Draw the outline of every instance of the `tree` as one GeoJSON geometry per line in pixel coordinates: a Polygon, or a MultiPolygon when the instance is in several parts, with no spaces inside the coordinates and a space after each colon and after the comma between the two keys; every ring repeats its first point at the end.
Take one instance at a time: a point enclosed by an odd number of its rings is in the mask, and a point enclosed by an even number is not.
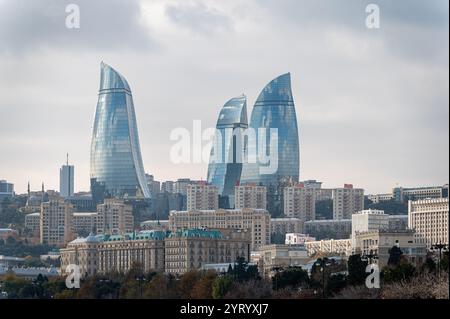
{"type": "Polygon", "coordinates": [[[233,285],[233,278],[229,275],[224,275],[226,276],[218,277],[213,281],[212,286],[212,297],[215,299],[220,299],[224,297],[231,289],[233,285]]]}
{"type": "Polygon", "coordinates": [[[388,265],[395,266],[399,264],[401,259],[401,257],[403,254],[402,250],[397,246],[393,246],[389,251],[389,254],[388,265]]]}
{"type": "Polygon", "coordinates": [[[226,299],[266,299],[271,297],[272,295],[271,283],[265,280],[256,280],[252,279],[254,280],[250,280],[243,282],[233,282],[232,287],[224,297],[226,299]]]}
{"type": "Polygon", "coordinates": [[[289,267],[289,268],[281,272],[276,273],[272,278],[272,283],[273,289],[281,289],[289,287],[292,288],[298,288],[303,286],[307,286],[309,283],[309,277],[307,272],[300,267],[289,267]]]}
{"type": "Polygon", "coordinates": [[[190,299],[193,292],[193,289],[197,282],[200,278],[200,274],[198,271],[194,270],[183,274],[180,279],[179,284],[179,291],[182,299],[190,299]]]}
{"type": "Polygon", "coordinates": [[[403,280],[407,280],[411,278],[415,273],[415,267],[409,263],[405,261],[401,261],[398,265],[394,266],[388,266],[383,269],[382,273],[382,277],[385,283],[399,282],[403,280]]]}
{"type": "Polygon", "coordinates": [[[212,297],[213,287],[212,289],[213,283],[217,277],[216,273],[213,271],[208,271],[203,273],[202,274],[200,278],[199,278],[195,284],[191,293],[191,298],[198,299],[211,299],[212,297]]]}
{"type": "Polygon", "coordinates": [[[249,266],[247,261],[242,257],[238,257],[235,263],[234,268],[229,268],[227,274],[231,275],[233,278],[240,282],[245,281],[252,279],[258,279],[259,275],[257,267],[253,265],[249,266]]]}
{"type": "Polygon", "coordinates": [[[348,260],[348,276],[347,278],[348,284],[353,286],[360,285],[364,284],[366,277],[367,277],[366,268],[368,264],[367,261],[365,261],[361,260],[361,255],[359,254],[354,254],[356,255],[351,255],[348,260]]]}

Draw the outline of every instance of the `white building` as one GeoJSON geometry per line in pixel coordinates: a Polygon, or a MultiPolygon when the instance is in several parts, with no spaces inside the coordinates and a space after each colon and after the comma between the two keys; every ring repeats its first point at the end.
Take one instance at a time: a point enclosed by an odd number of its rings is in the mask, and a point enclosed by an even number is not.
{"type": "Polygon", "coordinates": [[[364,189],[354,188],[352,184],[345,184],[343,188],[339,188],[333,189],[333,219],[337,220],[342,219],[347,219],[351,218],[351,215],[355,213],[364,209],[364,189]]]}
{"type": "Polygon", "coordinates": [[[189,184],[187,187],[187,210],[214,210],[218,209],[218,190],[216,186],[207,184],[206,182],[200,182],[193,184],[189,184]]]}
{"type": "Polygon", "coordinates": [[[415,230],[417,236],[419,236],[423,238],[428,248],[432,245],[440,243],[448,245],[449,243],[449,233],[448,229],[449,217],[449,198],[438,198],[436,199],[428,199],[413,201],[409,201],[408,205],[409,215],[408,223],[410,228],[415,230]]]}
{"type": "Polygon", "coordinates": [[[235,204],[235,209],[253,208],[256,209],[267,209],[267,188],[264,186],[260,186],[250,183],[246,183],[248,184],[243,184],[235,187],[235,194],[234,198],[235,204]]]}
{"type": "Polygon", "coordinates": [[[355,236],[357,232],[365,232],[383,230],[389,230],[389,216],[381,210],[374,210],[370,209],[368,210],[364,210],[352,215],[352,233],[351,237],[353,246],[355,243],[355,236]]]}
{"type": "Polygon", "coordinates": [[[316,241],[316,239],[315,237],[311,237],[305,234],[297,233],[287,233],[285,239],[285,244],[288,245],[303,245],[307,242],[312,241],[316,241]]]}
{"type": "Polygon", "coordinates": [[[305,243],[305,247],[309,256],[322,255],[344,255],[346,256],[351,255],[352,248],[351,239],[342,239],[338,240],[330,239],[332,240],[309,241],[305,243]]]}

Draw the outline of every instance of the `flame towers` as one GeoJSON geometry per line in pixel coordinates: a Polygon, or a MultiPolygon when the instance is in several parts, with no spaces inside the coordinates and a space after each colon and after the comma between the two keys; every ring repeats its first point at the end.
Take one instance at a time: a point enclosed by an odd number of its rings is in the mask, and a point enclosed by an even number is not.
{"type": "Polygon", "coordinates": [[[99,96],[95,116],[91,146],[90,167],[91,189],[94,200],[110,196],[123,197],[149,198],[150,194],[146,182],[140,148],[136,119],[131,90],[125,78],[110,66],[102,62],[99,96]]]}
{"type": "Polygon", "coordinates": [[[215,145],[213,145],[209,164],[207,182],[216,186],[221,197],[220,206],[224,208],[229,208],[234,206],[234,187],[239,181],[241,176],[243,147],[241,134],[248,126],[246,103],[246,97],[245,95],[229,100],[223,107],[220,112],[216,127],[215,145]]]}
{"type": "Polygon", "coordinates": [[[241,183],[250,182],[266,186],[268,190],[268,197],[269,209],[273,215],[281,214],[282,187],[290,182],[299,182],[299,137],[296,113],[291,88],[291,81],[290,72],[278,77],[270,82],[261,92],[253,108],[250,121],[249,129],[256,132],[256,139],[248,141],[248,153],[254,152],[257,156],[255,161],[249,161],[243,165],[241,183]],[[261,161],[268,153],[271,161],[261,161]],[[261,129],[266,129],[266,135],[261,135],[261,129]],[[270,207],[271,202],[275,207],[270,207]],[[270,165],[273,169],[267,169],[270,165]]]}

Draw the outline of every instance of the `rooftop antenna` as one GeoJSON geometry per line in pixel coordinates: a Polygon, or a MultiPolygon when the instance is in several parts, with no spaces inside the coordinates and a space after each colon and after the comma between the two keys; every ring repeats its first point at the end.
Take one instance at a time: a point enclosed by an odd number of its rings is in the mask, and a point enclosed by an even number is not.
{"type": "Polygon", "coordinates": [[[68,165],[69,161],[69,155],[67,152],[66,157],[66,164],[68,167],[69,163],[68,165]]]}

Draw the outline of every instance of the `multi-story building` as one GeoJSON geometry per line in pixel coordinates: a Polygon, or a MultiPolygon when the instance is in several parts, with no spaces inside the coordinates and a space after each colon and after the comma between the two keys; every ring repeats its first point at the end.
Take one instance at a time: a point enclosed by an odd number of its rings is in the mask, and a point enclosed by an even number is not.
{"type": "Polygon", "coordinates": [[[302,233],[303,229],[303,224],[301,220],[297,218],[271,218],[271,224],[270,222],[271,232],[271,236],[279,236],[277,237],[285,238],[286,233],[302,233]]]}
{"type": "Polygon", "coordinates": [[[95,203],[99,203],[108,195],[120,197],[150,198],[150,193],[146,181],[140,148],[137,124],[132,95],[130,87],[125,78],[110,66],[102,62],[101,67],[100,87],[98,97],[97,109],[95,115],[91,146],[90,168],[91,188],[93,198],[95,203]]]}
{"type": "Polygon", "coordinates": [[[288,245],[303,245],[307,242],[314,241],[316,241],[316,238],[304,234],[298,233],[287,233],[285,237],[285,244],[288,245]]]}
{"type": "Polygon", "coordinates": [[[103,234],[116,235],[128,233],[133,232],[134,228],[134,219],[131,205],[125,204],[123,200],[115,199],[105,199],[103,204],[99,204],[97,207],[97,216],[96,225],[98,234],[103,234]]]}
{"type": "Polygon", "coordinates": [[[392,193],[389,193],[385,194],[379,194],[369,195],[367,196],[369,200],[376,204],[382,202],[386,201],[390,201],[394,199],[393,195],[392,193]]]}
{"type": "Polygon", "coordinates": [[[72,196],[65,198],[66,201],[70,203],[74,206],[75,211],[80,212],[89,212],[96,211],[96,206],[91,195],[88,193],[77,193],[72,196]]]}
{"type": "Polygon", "coordinates": [[[399,247],[406,258],[416,266],[422,264],[425,260],[427,251],[425,243],[422,242],[415,239],[415,234],[413,230],[394,231],[386,230],[374,230],[376,231],[361,232],[357,232],[355,236],[355,244],[352,248],[354,253],[362,254],[363,255],[374,254],[379,258],[374,260],[381,269],[388,264],[390,254],[390,250],[395,246],[399,247]]]}
{"type": "Polygon", "coordinates": [[[85,238],[78,238],[68,243],[67,248],[60,249],[61,261],[61,271],[63,274],[72,271],[66,268],[70,265],[75,265],[79,267],[81,276],[83,277],[92,276],[97,274],[99,268],[98,249],[101,239],[97,236],[91,234],[85,238]]]}
{"type": "Polygon", "coordinates": [[[364,209],[364,189],[353,188],[353,185],[349,184],[345,184],[343,188],[339,188],[333,189],[333,219],[337,220],[342,219],[350,219],[352,214],[353,214],[364,209]]]}
{"type": "Polygon", "coordinates": [[[171,181],[164,181],[166,182],[162,182],[161,187],[161,192],[174,193],[175,193],[175,182],[171,181]]]}
{"type": "Polygon", "coordinates": [[[96,232],[97,226],[97,218],[98,214],[94,212],[75,212],[77,213],[73,213],[72,226],[73,232],[78,235],[84,234],[88,234],[92,232],[96,232]]]}
{"type": "Polygon", "coordinates": [[[4,200],[6,198],[10,198],[14,197],[14,184],[10,183],[9,183],[5,180],[0,180],[0,202],[4,200]]]}
{"type": "Polygon", "coordinates": [[[238,184],[241,176],[243,159],[244,159],[244,130],[248,128],[246,101],[246,95],[231,99],[222,107],[217,121],[215,138],[211,150],[207,178],[208,183],[216,186],[221,197],[221,208],[231,208],[235,207],[234,199],[235,195],[235,191],[234,186],[238,184]]]}
{"type": "Polygon", "coordinates": [[[39,236],[40,228],[40,214],[38,211],[37,213],[33,213],[25,215],[25,228],[30,231],[33,236],[39,236]]]}
{"type": "Polygon", "coordinates": [[[431,199],[444,198],[449,198],[449,186],[450,185],[446,184],[442,186],[419,187],[413,188],[409,188],[397,187],[393,188],[392,195],[395,200],[400,202],[404,202],[410,200],[417,200],[426,199],[433,198],[431,199]]]}
{"type": "Polygon", "coordinates": [[[308,234],[319,239],[346,239],[350,237],[351,233],[352,223],[351,219],[343,219],[339,220],[318,220],[305,222],[304,227],[303,233],[308,234]]]}
{"type": "Polygon", "coordinates": [[[315,207],[316,199],[315,197],[316,193],[316,189],[312,188],[306,188],[302,182],[293,186],[289,186],[284,188],[284,213],[287,217],[291,217],[298,218],[304,222],[311,220],[315,220],[315,207]]]}
{"type": "Polygon", "coordinates": [[[389,220],[388,215],[383,212],[385,211],[379,210],[374,210],[370,209],[368,210],[364,210],[356,213],[352,215],[352,234],[351,236],[352,240],[352,244],[354,244],[355,236],[357,232],[365,232],[379,230],[389,230],[389,220]]]}
{"type": "Polygon", "coordinates": [[[235,186],[234,189],[235,209],[253,208],[256,209],[267,209],[267,188],[264,186],[259,186],[254,183],[247,183],[235,186]]]}
{"type": "Polygon", "coordinates": [[[148,186],[148,188],[153,199],[157,193],[158,195],[161,191],[161,184],[160,182],[155,180],[153,175],[145,174],[146,180],[146,182],[148,186]]]}
{"type": "Polygon", "coordinates": [[[389,229],[394,231],[397,230],[404,230],[408,229],[408,215],[388,215],[389,229]]]}
{"type": "Polygon", "coordinates": [[[253,260],[258,263],[259,272],[266,278],[270,278],[275,274],[273,269],[292,267],[305,265],[310,259],[307,254],[306,249],[302,246],[297,245],[295,246],[279,244],[273,244],[271,245],[265,245],[260,247],[258,251],[254,255],[253,260]]]}
{"type": "Polygon", "coordinates": [[[50,198],[48,202],[41,203],[40,224],[40,243],[45,244],[59,246],[63,246],[71,240],[73,239],[72,219],[73,217],[73,206],[69,203],[65,202],[63,198],[50,198]]]}
{"type": "Polygon", "coordinates": [[[168,230],[169,228],[169,220],[150,220],[142,222],[140,224],[141,229],[146,230],[168,230]]]}
{"type": "Polygon", "coordinates": [[[134,266],[140,267],[143,272],[156,271],[164,271],[164,246],[165,248],[164,240],[166,236],[166,231],[152,230],[154,231],[145,231],[135,234],[106,236],[99,245],[98,253],[99,259],[99,273],[107,273],[112,271],[119,272],[127,272],[134,266]]]}
{"type": "Polygon", "coordinates": [[[246,261],[250,261],[250,244],[251,246],[250,232],[246,230],[228,229],[216,229],[212,230],[206,229],[187,229],[185,230],[178,230],[171,233],[165,240],[165,272],[173,274],[182,274],[197,269],[201,269],[205,264],[224,263],[232,263],[236,261],[238,257],[243,257],[246,261]]]}
{"type": "Polygon", "coordinates": [[[174,184],[174,193],[182,194],[182,195],[186,196],[187,194],[187,189],[190,184],[194,183],[196,182],[188,178],[179,178],[174,184]]]}
{"type": "Polygon", "coordinates": [[[218,190],[216,186],[207,184],[206,182],[198,182],[194,184],[189,184],[187,187],[187,210],[215,210],[219,208],[218,201],[219,199],[218,194],[218,190]]]}
{"type": "Polygon", "coordinates": [[[291,77],[289,72],[278,77],[270,82],[261,92],[253,108],[248,129],[256,134],[249,135],[247,150],[248,158],[254,158],[255,160],[244,162],[241,177],[242,184],[248,182],[266,186],[268,197],[268,207],[271,214],[275,217],[283,214],[283,193],[282,188],[289,183],[295,183],[299,181],[300,158],[298,126],[293,95],[291,88],[291,77]],[[272,151],[267,161],[256,154],[267,154],[267,150],[272,151]],[[264,128],[267,135],[259,136],[264,128]]]}
{"type": "Polygon", "coordinates": [[[251,235],[252,249],[254,250],[262,245],[266,245],[270,243],[270,215],[267,210],[255,209],[229,210],[220,209],[216,210],[177,211],[171,211],[169,215],[169,228],[172,230],[198,228],[205,227],[213,229],[225,229],[229,228],[238,229],[245,229],[250,230],[251,235]]]}
{"type": "Polygon", "coordinates": [[[68,160],[67,159],[67,163],[60,168],[60,196],[64,198],[70,197],[74,195],[74,166],[68,164],[68,160]]]}
{"type": "Polygon", "coordinates": [[[350,239],[332,239],[328,240],[312,241],[305,242],[305,247],[309,256],[319,256],[336,255],[340,255],[347,256],[351,254],[352,246],[350,239]]]}
{"type": "Polygon", "coordinates": [[[4,242],[5,241],[10,237],[15,238],[13,239],[18,239],[19,237],[19,233],[17,230],[9,228],[0,228],[0,240],[1,238],[4,242]]]}
{"type": "Polygon", "coordinates": [[[440,243],[448,245],[449,243],[449,230],[448,226],[449,220],[449,198],[436,198],[434,199],[428,199],[413,201],[409,201],[408,206],[409,213],[408,216],[408,220],[409,228],[414,229],[416,233],[416,235],[423,238],[428,248],[432,245],[440,243]]]}

